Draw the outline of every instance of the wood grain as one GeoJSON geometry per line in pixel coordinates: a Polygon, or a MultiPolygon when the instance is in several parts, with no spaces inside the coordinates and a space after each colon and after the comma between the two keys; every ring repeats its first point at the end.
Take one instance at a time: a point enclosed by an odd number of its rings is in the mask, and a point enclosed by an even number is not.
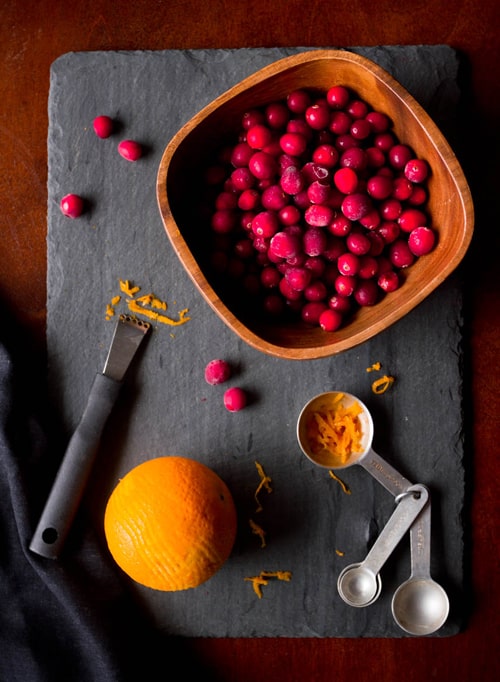
{"type": "Polygon", "coordinates": [[[420,682],[427,679],[496,681],[499,674],[499,580],[491,578],[491,570],[499,564],[497,482],[499,478],[498,443],[498,373],[500,298],[498,287],[498,219],[495,201],[499,176],[497,162],[499,145],[500,93],[497,85],[500,56],[498,33],[500,6],[495,0],[471,0],[400,3],[384,0],[375,3],[361,0],[346,3],[256,0],[251,3],[229,3],[222,0],[136,0],[119,6],[109,0],[40,3],[36,0],[9,0],[0,7],[1,100],[0,108],[0,226],[3,252],[0,260],[0,301],[11,310],[37,354],[44,355],[46,254],[47,104],[50,63],[63,53],[76,50],[206,48],[298,45],[337,46],[391,44],[450,44],[463,53],[463,112],[460,159],[472,190],[476,212],[476,232],[463,266],[468,281],[466,400],[471,509],[469,538],[472,549],[470,560],[470,622],[463,633],[450,639],[346,640],[271,639],[197,640],[187,643],[189,653],[199,658],[223,682],[249,682],[348,679],[420,682]]]}

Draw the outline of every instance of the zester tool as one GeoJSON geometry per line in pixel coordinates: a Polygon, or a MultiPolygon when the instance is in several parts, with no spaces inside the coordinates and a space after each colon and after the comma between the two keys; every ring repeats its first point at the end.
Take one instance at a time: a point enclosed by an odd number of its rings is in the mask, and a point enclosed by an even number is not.
{"type": "Polygon", "coordinates": [[[103,430],[119,393],[126,372],[144,338],[150,328],[150,324],[122,314],[117,322],[103,372],[96,375],[81,419],[70,441],[29,547],[31,551],[44,557],[55,559],[59,556],[83,496],[98,449],[103,430]]]}

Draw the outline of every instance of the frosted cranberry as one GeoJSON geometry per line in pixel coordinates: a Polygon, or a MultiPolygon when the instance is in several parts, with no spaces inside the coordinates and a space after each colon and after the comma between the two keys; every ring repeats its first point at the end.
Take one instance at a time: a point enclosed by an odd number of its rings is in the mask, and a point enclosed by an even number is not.
{"type": "Polygon", "coordinates": [[[377,281],[378,286],[385,292],[388,293],[392,292],[399,288],[400,284],[399,276],[394,270],[389,270],[380,274],[379,275],[377,281]]]}
{"type": "Polygon", "coordinates": [[[380,203],[379,210],[383,219],[387,221],[394,221],[398,219],[402,211],[402,207],[401,202],[396,199],[390,198],[380,203]]]}
{"type": "Polygon", "coordinates": [[[304,211],[310,206],[310,201],[306,190],[302,190],[293,196],[293,200],[295,205],[300,209],[304,211]]]}
{"type": "Polygon", "coordinates": [[[360,99],[352,99],[348,104],[346,108],[347,112],[355,119],[361,119],[365,118],[368,113],[369,109],[367,103],[360,99]]]}
{"type": "Polygon", "coordinates": [[[336,292],[341,296],[351,296],[356,288],[357,282],[356,276],[354,277],[343,275],[339,275],[335,280],[334,285],[336,292]]]}
{"type": "Polygon", "coordinates": [[[311,280],[311,272],[307,268],[303,267],[291,267],[286,270],[285,276],[286,280],[291,287],[295,290],[302,291],[307,287],[311,280]]]}
{"type": "Polygon", "coordinates": [[[346,245],[350,252],[359,256],[367,254],[371,248],[371,244],[370,240],[367,235],[361,232],[357,232],[352,231],[347,235],[346,240],[346,245]]]}
{"type": "Polygon", "coordinates": [[[380,255],[383,251],[385,247],[386,243],[382,236],[374,231],[372,231],[366,234],[371,244],[368,254],[371,256],[376,257],[380,255]]]}
{"type": "Polygon", "coordinates": [[[297,158],[285,153],[283,153],[278,156],[277,162],[278,160],[278,168],[281,173],[285,171],[289,167],[296,167],[300,164],[297,158]]]}
{"type": "Polygon", "coordinates": [[[251,157],[248,164],[249,169],[254,176],[259,179],[270,179],[277,173],[277,164],[274,157],[262,151],[257,151],[251,157]]]}
{"type": "Polygon", "coordinates": [[[306,209],[304,215],[304,219],[307,224],[316,227],[323,227],[328,225],[333,218],[334,213],[332,208],[328,206],[316,204],[313,204],[306,209]]]}
{"type": "Polygon", "coordinates": [[[353,293],[354,298],[360,306],[371,306],[377,303],[379,296],[379,290],[377,285],[373,279],[360,281],[353,293]]]}
{"type": "Polygon", "coordinates": [[[406,201],[411,196],[413,189],[413,185],[407,178],[403,177],[398,177],[393,180],[393,185],[392,196],[396,199],[400,201],[406,201]]]}
{"type": "Polygon", "coordinates": [[[427,178],[429,174],[429,169],[428,165],[425,160],[421,159],[410,159],[405,166],[404,170],[404,174],[407,179],[414,183],[420,183],[424,182],[427,178]]]}
{"type": "Polygon", "coordinates": [[[304,232],[303,239],[303,249],[305,254],[309,256],[318,256],[322,254],[327,244],[327,237],[323,230],[319,228],[311,227],[304,232]]]}
{"type": "Polygon", "coordinates": [[[79,196],[75,194],[67,194],[61,199],[60,206],[61,211],[66,217],[75,218],[79,217],[83,213],[84,207],[84,203],[83,199],[79,196]]]}
{"type": "Polygon", "coordinates": [[[247,403],[247,396],[244,390],[238,387],[232,387],[227,390],[224,394],[223,399],[224,405],[228,411],[232,412],[236,412],[241,410],[246,407],[247,403]]]}
{"type": "Polygon", "coordinates": [[[346,252],[345,240],[331,235],[327,239],[327,244],[324,250],[322,255],[327,261],[334,262],[338,259],[340,255],[346,252]]]}
{"type": "Polygon", "coordinates": [[[378,227],[376,231],[382,238],[386,244],[392,243],[399,237],[400,233],[400,229],[398,224],[394,221],[385,221],[378,227]]]}
{"type": "Polygon", "coordinates": [[[403,210],[398,219],[398,223],[402,231],[409,233],[417,227],[427,225],[427,217],[424,212],[416,208],[409,208],[404,210],[403,210]]]}
{"type": "Polygon", "coordinates": [[[393,135],[389,132],[380,133],[374,136],[374,146],[383,152],[388,153],[395,143],[395,139],[393,135]]]}
{"type": "Polygon", "coordinates": [[[253,189],[245,189],[240,195],[237,199],[237,203],[239,208],[244,211],[249,211],[256,208],[260,207],[260,194],[257,190],[253,189]]]}
{"type": "Polygon", "coordinates": [[[406,268],[413,264],[415,257],[411,251],[406,240],[398,239],[389,246],[389,258],[394,267],[401,268],[406,268]]]}
{"type": "Polygon", "coordinates": [[[288,197],[280,186],[281,185],[271,185],[262,192],[261,200],[263,208],[271,210],[278,211],[282,208],[287,205],[288,197]]]}
{"type": "Polygon", "coordinates": [[[327,332],[332,332],[337,330],[341,325],[343,321],[343,315],[338,311],[330,308],[325,310],[320,314],[318,322],[320,327],[327,332]]]}
{"type": "Polygon", "coordinates": [[[381,221],[381,217],[379,212],[377,208],[373,208],[373,209],[359,219],[359,223],[364,227],[369,230],[373,230],[380,225],[381,221]]]}
{"type": "Polygon", "coordinates": [[[243,191],[252,188],[255,184],[255,177],[247,167],[237,167],[231,174],[231,180],[234,187],[237,191],[243,191]]]}
{"type": "Polygon", "coordinates": [[[305,182],[300,170],[294,166],[288,166],[282,173],[280,180],[280,185],[284,192],[289,195],[296,195],[304,188],[305,182]]]}
{"type": "Polygon", "coordinates": [[[329,130],[336,135],[342,135],[347,134],[349,130],[352,123],[352,119],[346,112],[342,111],[335,111],[330,115],[329,130]]]}
{"type": "Polygon", "coordinates": [[[342,153],[338,164],[343,167],[348,167],[357,171],[364,170],[368,164],[368,159],[365,151],[360,147],[353,146],[342,153]]]}
{"type": "Polygon", "coordinates": [[[307,194],[309,199],[311,203],[320,204],[327,203],[330,195],[330,187],[318,181],[313,181],[307,188],[307,194]]]}
{"type": "Polygon", "coordinates": [[[308,324],[316,325],[319,324],[319,320],[322,313],[328,310],[328,309],[325,303],[319,302],[314,301],[305,303],[301,310],[301,314],[302,320],[308,324]]]}
{"type": "Polygon", "coordinates": [[[330,114],[329,110],[326,106],[319,104],[313,104],[306,109],[304,116],[309,126],[314,130],[321,130],[327,128],[330,122],[330,114]]]}
{"type": "Polygon", "coordinates": [[[133,140],[122,140],[118,145],[118,152],[122,157],[128,161],[133,162],[137,161],[141,157],[143,153],[142,146],[137,142],[133,140]]]}
{"type": "Polygon", "coordinates": [[[360,140],[364,140],[369,137],[371,131],[371,127],[369,122],[365,119],[356,119],[352,124],[350,128],[350,133],[355,139],[360,140]]]}
{"type": "Polygon", "coordinates": [[[279,144],[284,153],[294,156],[301,156],[305,151],[307,147],[307,139],[303,134],[296,132],[287,132],[280,136],[279,144]]]}
{"type": "Polygon", "coordinates": [[[214,359],[207,364],[204,371],[205,381],[211,385],[218,385],[227,381],[231,376],[231,367],[228,362],[222,359],[214,359]]]}
{"type": "Polygon", "coordinates": [[[356,191],[358,184],[358,175],[352,168],[344,167],[339,169],[334,173],[333,180],[336,187],[344,194],[349,195],[356,191]]]}
{"type": "Polygon", "coordinates": [[[302,300],[302,293],[300,290],[293,288],[286,278],[287,277],[283,277],[280,282],[278,286],[281,293],[287,301],[293,301],[302,300]]]}
{"type": "Polygon", "coordinates": [[[316,181],[321,182],[328,184],[330,176],[330,172],[329,169],[317,163],[311,161],[304,164],[301,169],[302,174],[307,184],[309,184],[316,181]]]}
{"type": "Polygon", "coordinates": [[[358,220],[368,213],[372,208],[372,204],[370,199],[367,195],[359,193],[354,193],[345,197],[341,206],[341,210],[346,217],[351,220],[358,220]]]}
{"type": "Polygon", "coordinates": [[[304,296],[306,300],[311,301],[322,301],[326,298],[327,294],[327,287],[321,280],[316,280],[310,283],[304,290],[304,296]]]}
{"type": "Polygon", "coordinates": [[[328,300],[328,306],[333,310],[335,310],[342,314],[345,314],[349,312],[352,306],[351,299],[350,297],[337,294],[333,294],[328,300]]]}
{"type": "Polygon", "coordinates": [[[232,192],[223,191],[217,195],[215,202],[215,206],[217,210],[229,209],[233,209],[237,207],[238,201],[238,197],[232,192]]]}
{"type": "Polygon", "coordinates": [[[107,138],[112,134],[114,125],[113,121],[110,117],[105,115],[95,117],[93,121],[93,126],[95,134],[99,137],[103,139],[107,138]]]}
{"type": "Polygon", "coordinates": [[[425,226],[420,226],[412,230],[408,238],[408,245],[411,252],[416,256],[421,256],[427,254],[434,248],[435,240],[435,234],[433,230],[425,226]]]}
{"type": "Polygon", "coordinates": [[[322,144],[314,149],[312,156],[313,161],[328,168],[332,168],[335,167],[339,159],[339,155],[337,149],[333,145],[329,144],[322,144]]]}
{"type": "Polygon", "coordinates": [[[257,236],[268,238],[272,237],[278,231],[279,223],[276,214],[271,211],[262,211],[256,215],[252,222],[252,232],[257,236]]]}
{"type": "Polygon", "coordinates": [[[378,268],[378,264],[376,258],[368,255],[364,255],[359,258],[359,266],[358,275],[360,279],[369,279],[373,278],[377,274],[378,268]]]}
{"type": "Polygon", "coordinates": [[[337,211],[339,211],[341,207],[342,202],[345,195],[335,186],[331,186],[330,191],[330,196],[328,201],[328,205],[337,211]]]}
{"type": "Polygon", "coordinates": [[[360,266],[360,262],[358,256],[351,252],[347,252],[339,256],[337,263],[338,269],[341,275],[344,275],[352,277],[356,276],[359,270],[360,266]]]}
{"type": "Polygon", "coordinates": [[[281,275],[277,269],[272,265],[268,265],[262,269],[260,276],[261,284],[266,288],[273,288],[278,286],[281,279],[281,275]]]}
{"type": "Polygon", "coordinates": [[[212,216],[211,223],[212,229],[216,232],[222,234],[226,234],[230,232],[235,228],[236,224],[236,215],[234,211],[230,210],[220,210],[215,212],[212,216]]]}
{"type": "Polygon", "coordinates": [[[252,109],[245,112],[242,117],[242,125],[243,129],[247,130],[256,125],[265,123],[265,118],[263,112],[258,109],[252,109]]]}
{"type": "Polygon", "coordinates": [[[295,235],[287,233],[282,231],[283,232],[277,232],[271,239],[269,247],[270,252],[276,255],[277,257],[285,259],[297,255],[301,249],[301,244],[299,238],[295,235]]]}
{"type": "Polygon", "coordinates": [[[281,102],[276,102],[268,105],[265,110],[265,117],[268,125],[274,129],[284,128],[290,117],[290,112],[287,106],[281,102]]]}
{"type": "Polygon", "coordinates": [[[326,94],[326,99],[329,105],[333,109],[344,109],[347,105],[350,99],[350,94],[348,89],[344,86],[340,85],[336,85],[331,87],[326,94]]]}
{"type": "Polygon", "coordinates": [[[301,215],[300,210],[295,205],[290,204],[282,207],[278,212],[278,216],[279,220],[282,224],[286,226],[296,224],[299,222],[301,215]]]}
{"type": "Polygon", "coordinates": [[[360,146],[360,142],[354,138],[351,134],[347,133],[346,134],[338,136],[335,142],[335,145],[338,150],[342,152],[349,149],[353,147],[360,146]]]}
{"type": "Polygon", "coordinates": [[[365,150],[365,153],[368,166],[374,168],[379,168],[383,167],[386,162],[386,157],[383,151],[375,147],[370,147],[365,150]]]}
{"type": "Polygon", "coordinates": [[[382,175],[376,175],[367,180],[367,191],[375,200],[383,200],[388,198],[393,193],[393,182],[389,177],[382,175]]]}
{"type": "Polygon", "coordinates": [[[287,133],[296,133],[301,135],[309,142],[313,139],[314,132],[307,123],[304,118],[291,118],[288,122],[282,134],[287,133]]]}
{"type": "Polygon", "coordinates": [[[307,108],[311,105],[311,98],[308,92],[302,89],[298,89],[288,94],[287,99],[287,105],[290,110],[294,113],[300,114],[305,112],[307,108]]]}
{"type": "Polygon", "coordinates": [[[245,142],[241,142],[236,144],[232,151],[230,161],[232,165],[236,168],[248,166],[248,164],[254,152],[254,150],[245,142]]]}
{"type": "Polygon", "coordinates": [[[253,149],[262,149],[271,143],[272,139],[272,133],[270,129],[266,126],[262,124],[259,124],[252,127],[247,131],[246,140],[247,144],[253,149]]]}
{"type": "Polygon", "coordinates": [[[281,296],[277,294],[271,294],[264,297],[263,302],[263,308],[266,313],[272,316],[277,317],[283,314],[284,308],[284,304],[283,300],[281,296]]]}
{"type": "Polygon", "coordinates": [[[313,278],[321,278],[325,271],[326,265],[323,257],[311,256],[305,259],[304,263],[304,267],[310,270],[313,278]]]}
{"type": "Polygon", "coordinates": [[[411,149],[406,145],[402,144],[395,144],[388,152],[388,158],[391,165],[395,168],[401,170],[405,167],[409,160],[413,158],[413,153],[411,149]]]}
{"type": "Polygon", "coordinates": [[[391,122],[388,116],[381,112],[373,111],[366,114],[366,120],[369,122],[374,133],[380,133],[385,132],[389,129],[391,122]]]}
{"type": "Polygon", "coordinates": [[[345,237],[351,231],[352,227],[352,222],[342,214],[338,214],[334,218],[328,226],[329,232],[334,235],[340,237],[345,237]]]}
{"type": "Polygon", "coordinates": [[[244,238],[237,241],[234,246],[234,253],[240,258],[246,260],[253,256],[254,253],[253,242],[250,238],[244,238]]]}
{"type": "Polygon", "coordinates": [[[419,185],[414,185],[412,192],[408,200],[408,203],[414,206],[419,206],[423,204],[427,201],[427,191],[423,186],[419,185]]]}

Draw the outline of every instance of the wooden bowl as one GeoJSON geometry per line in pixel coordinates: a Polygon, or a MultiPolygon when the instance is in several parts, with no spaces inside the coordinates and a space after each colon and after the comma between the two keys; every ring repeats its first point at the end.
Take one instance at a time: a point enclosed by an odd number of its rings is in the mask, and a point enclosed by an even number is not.
{"type": "Polygon", "coordinates": [[[427,297],[461,262],[470,243],[473,229],[473,206],[468,185],[457,159],[440,131],[422,108],[403,87],[384,70],[369,60],[349,51],[320,50],[310,51],[277,61],[253,74],[214,100],[182,127],[167,146],[162,157],[157,178],[157,198],[165,229],[174,249],[197,288],[212,308],[236,334],[253,347],[272,356],[300,360],[326,357],[349,349],[368,340],[400,319],[427,297]],[[387,295],[376,305],[362,308],[338,331],[328,333],[300,322],[282,323],[261,317],[231,294],[235,284],[217,284],[204,260],[207,244],[203,237],[206,231],[194,209],[203,188],[196,185],[196,170],[215,159],[218,151],[233,138],[240,128],[241,116],[246,110],[285,98],[291,91],[300,88],[325,91],[334,84],[341,84],[351,88],[374,108],[389,115],[397,138],[412,147],[416,155],[427,160],[432,170],[428,184],[429,200],[427,207],[433,226],[438,230],[438,241],[434,250],[405,271],[405,283],[397,290],[387,295]]]}

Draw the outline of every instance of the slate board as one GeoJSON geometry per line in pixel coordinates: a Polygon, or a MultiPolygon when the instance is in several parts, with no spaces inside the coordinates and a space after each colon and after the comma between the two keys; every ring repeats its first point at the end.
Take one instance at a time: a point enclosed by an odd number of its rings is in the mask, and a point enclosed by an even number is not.
{"type": "MultiPolygon", "coordinates": [[[[179,127],[214,97],[263,65],[306,48],[68,53],[51,65],[48,148],[48,311],[47,334],[50,393],[66,440],[80,418],[95,373],[102,370],[114,323],[105,319],[106,304],[119,292],[118,279],[127,279],[168,302],[171,316],[187,306],[191,320],[181,327],[156,326],[139,360],[134,365],[106,430],[89,493],[92,520],[101,535],[104,502],[120,476],[144,459],[173,453],[194,457],[214,468],[232,488],[241,521],[233,556],[218,574],[199,588],[175,594],[161,593],[130,584],[135,595],[161,631],[173,635],[224,637],[406,637],[392,621],[390,603],[394,589],[409,576],[409,541],[405,539],[382,571],[383,589],[379,601],[364,610],[348,607],[337,594],[336,579],[343,566],[363,559],[393,510],[394,499],[359,466],[345,471],[343,478],[353,492],[347,496],[327,472],[314,467],[300,453],[295,437],[296,418],[306,400],[325,389],[348,390],[367,402],[375,420],[375,449],[412,481],[426,483],[433,498],[432,574],[449,592],[452,612],[437,637],[456,634],[463,626],[463,551],[464,457],[462,399],[462,297],[459,279],[453,275],[414,311],[375,339],[340,355],[313,361],[286,361],[261,354],[235,337],[202,299],[175,256],[162,226],[155,195],[156,174],[163,149],[179,127]],[[202,376],[206,362],[220,356],[232,362],[236,370],[230,385],[244,386],[254,398],[246,410],[231,415],[222,405],[223,386],[209,387],[202,376]],[[292,582],[271,582],[258,600],[246,578],[264,570],[291,570],[292,582]],[[90,209],[76,221],[63,217],[58,206],[61,196],[73,191],[87,198],[90,209]],[[398,380],[384,396],[373,396],[368,368],[375,361],[398,380]],[[117,153],[116,145],[124,137],[139,140],[148,152],[138,163],[125,162],[117,153]],[[108,140],[98,140],[92,129],[92,119],[106,113],[120,122],[120,130],[108,140]],[[272,479],[273,493],[260,495],[264,510],[256,516],[254,495],[259,479],[254,460],[258,460],[272,479]],[[263,550],[247,524],[251,516],[267,531],[267,546],[263,550]]],[[[447,46],[352,48],[384,66],[413,94],[446,133],[458,101],[456,53],[447,46]]]]}

